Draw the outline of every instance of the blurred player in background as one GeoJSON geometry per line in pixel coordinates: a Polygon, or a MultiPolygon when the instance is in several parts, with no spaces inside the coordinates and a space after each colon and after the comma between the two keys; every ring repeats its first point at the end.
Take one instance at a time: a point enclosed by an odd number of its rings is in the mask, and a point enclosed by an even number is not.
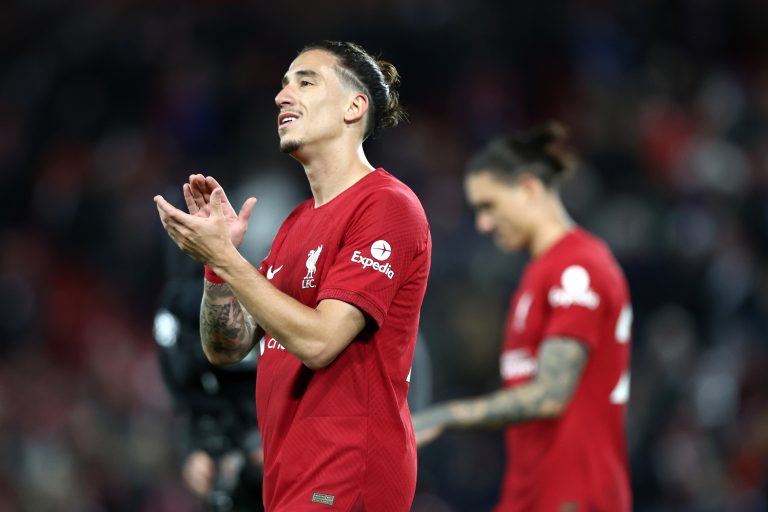
{"type": "Polygon", "coordinates": [[[437,405],[413,416],[419,446],[428,443],[444,430],[506,426],[507,466],[497,511],[586,512],[624,512],[631,509],[625,425],[625,412],[629,391],[629,364],[632,313],[628,289],[623,273],[605,243],[572,223],[558,195],[558,184],[576,162],[563,148],[564,128],[555,123],[493,141],[470,160],[465,180],[465,193],[476,214],[476,226],[479,232],[492,235],[503,252],[526,250],[531,257],[509,307],[500,362],[503,389],[487,396],[437,405]]]}
{"type": "Polygon", "coordinates": [[[264,503],[269,512],[323,510],[404,512],[410,509],[416,482],[416,447],[406,398],[421,306],[430,266],[431,238],[423,208],[411,190],[383,169],[370,166],[363,151],[363,141],[378,130],[398,123],[403,115],[395,88],[399,77],[393,65],[374,59],[358,46],[350,43],[327,42],[305,48],[288,68],[277,97],[280,149],[302,163],[314,197],[292,211],[278,232],[268,255],[257,270],[241,257],[237,250],[256,200],[248,200],[237,216],[215,179],[195,174],[183,188],[190,215],[178,210],[158,195],[155,199],[164,227],[180,248],[195,259],[207,263],[204,295],[200,316],[204,351],[213,363],[239,362],[263,335],[258,366],[256,404],[264,449],[264,503]]]}
{"type": "Polygon", "coordinates": [[[253,394],[255,383],[255,353],[236,364],[218,367],[213,365],[206,359],[200,343],[199,314],[202,291],[199,280],[200,266],[167,242],[164,246],[165,264],[165,287],[154,322],[154,336],[158,346],[158,357],[164,381],[173,399],[174,408],[179,421],[178,436],[181,465],[180,475],[188,488],[208,504],[208,509],[219,512],[256,512],[263,510],[261,488],[263,455],[257,426],[253,394]]]}

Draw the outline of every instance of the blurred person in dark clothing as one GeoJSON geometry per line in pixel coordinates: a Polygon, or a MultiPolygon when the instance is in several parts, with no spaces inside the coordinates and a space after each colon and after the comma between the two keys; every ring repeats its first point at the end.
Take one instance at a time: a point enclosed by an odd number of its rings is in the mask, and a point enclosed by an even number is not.
{"type": "Polygon", "coordinates": [[[496,139],[470,160],[465,180],[465,193],[476,214],[476,229],[493,236],[500,249],[506,252],[526,250],[532,257],[511,300],[500,361],[504,389],[483,397],[439,404],[413,416],[418,445],[426,444],[445,430],[487,427],[506,427],[507,467],[497,511],[564,512],[589,511],[624,512],[631,509],[625,424],[625,412],[629,391],[629,363],[632,313],[625,276],[605,243],[572,222],[558,195],[558,183],[576,162],[563,147],[564,128],[554,123],[530,131],[496,139]]]}
{"type": "Polygon", "coordinates": [[[255,386],[255,358],[253,353],[237,364],[225,366],[215,366],[208,362],[202,350],[199,331],[199,312],[202,295],[199,266],[166,243],[166,280],[160,306],[155,317],[154,334],[158,347],[158,356],[164,381],[171,394],[181,425],[179,449],[182,456],[181,476],[190,490],[206,501],[213,511],[263,511],[261,489],[263,455],[257,425],[253,399],[255,386]]]}

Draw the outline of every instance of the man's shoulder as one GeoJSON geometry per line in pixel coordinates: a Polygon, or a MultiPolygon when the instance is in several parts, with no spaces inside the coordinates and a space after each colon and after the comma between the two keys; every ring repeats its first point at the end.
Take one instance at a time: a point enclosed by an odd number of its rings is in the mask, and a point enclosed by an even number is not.
{"type": "Polygon", "coordinates": [[[388,209],[390,214],[415,214],[425,217],[423,207],[419,199],[412,189],[400,180],[383,169],[380,168],[375,171],[375,176],[367,183],[366,192],[359,198],[364,202],[380,208],[384,208],[388,209]]]}
{"type": "Polygon", "coordinates": [[[550,287],[567,291],[571,294],[576,293],[586,293],[593,290],[601,294],[607,294],[616,297],[617,290],[626,290],[626,280],[622,270],[607,244],[600,238],[584,230],[580,230],[572,234],[552,257],[548,259],[540,270],[539,277],[550,287]]]}
{"type": "Polygon", "coordinates": [[[555,271],[569,265],[577,264],[598,271],[609,268],[616,265],[616,261],[608,245],[600,237],[580,228],[575,228],[547,258],[542,258],[541,264],[555,271]]]}

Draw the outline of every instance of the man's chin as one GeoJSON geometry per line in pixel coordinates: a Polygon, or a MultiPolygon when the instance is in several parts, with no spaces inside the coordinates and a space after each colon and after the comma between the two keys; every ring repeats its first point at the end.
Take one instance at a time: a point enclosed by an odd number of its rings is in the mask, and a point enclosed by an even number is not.
{"type": "Polygon", "coordinates": [[[497,248],[503,252],[508,253],[515,253],[521,249],[521,244],[511,240],[503,238],[498,237],[494,237],[494,241],[497,248]]]}
{"type": "Polygon", "coordinates": [[[284,140],[280,142],[280,151],[285,154],[292,154],[301,149],[302,145],[302,141],[298,140],[284,140]]]}

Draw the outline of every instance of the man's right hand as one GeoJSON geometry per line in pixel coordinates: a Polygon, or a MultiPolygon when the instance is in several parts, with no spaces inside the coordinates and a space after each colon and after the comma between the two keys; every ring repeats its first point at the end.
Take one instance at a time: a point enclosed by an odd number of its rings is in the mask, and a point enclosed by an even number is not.
{"type": "MultiPolygon", "coordinates": [[[[211,212],[210,196],[214,189],[222,186],[212,177],[199,174],[190,175],[189,183],[183,185],[183,194],[190,214],[198,217],[207,218],[211,212]]],[[[222,207],[230,232],[231,242],[238,249],[248,228],[248,223],[257,200],[251,197],[246,200],[240,210],[239,214],[235,212],[225,193],[224,195],[222,207]]]]}

